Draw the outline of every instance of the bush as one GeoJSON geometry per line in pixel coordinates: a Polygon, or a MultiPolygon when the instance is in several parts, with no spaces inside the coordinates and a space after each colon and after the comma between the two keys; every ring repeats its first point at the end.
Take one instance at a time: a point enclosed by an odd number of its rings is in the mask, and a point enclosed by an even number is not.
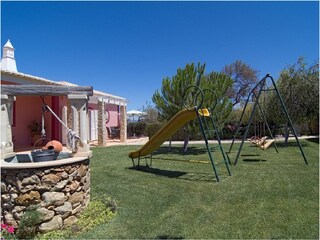
{"type": "Polygon", "coordinates": [[[99,225],[109,222],[116,214],[118,207],[116,203],[112,198],[107,196],[103,194],[103,195],[97,197],[93,197],[85,210],[81,214],[77,222],[73,225],[67,228],[60,230],[53,231],[37,236],[37,239],[52,239],[63,238],[67,239],[76,238],[78,235],[91,230],[99,225]]]}
{"type": "Polygon", "coordinates": [[[144,122],[130,122],[129,124],[128,122],[127,130],[128,136],[139,136],[143,135],[146,127],[146,123],[144,122]]]}
{"type": "Polygon", "coordinates": [[[147,123],[145,128],[144,135],[149,137],[150,138],[157,132],[161,129],[164,124],[164,123],[159,122],[155,122],[153,123],[147,123]]]}
{"type": "Polygon", "coordinates": [[[17,237],[20,239],[28,239],[33,238],[36,234],[36,230],[41,221],[41,213],[38,211],[37,210],[38,206],[31,206],[27,208],[25,212],[22,216],[19,223],[19,227],[17,233],[17,237]]]}

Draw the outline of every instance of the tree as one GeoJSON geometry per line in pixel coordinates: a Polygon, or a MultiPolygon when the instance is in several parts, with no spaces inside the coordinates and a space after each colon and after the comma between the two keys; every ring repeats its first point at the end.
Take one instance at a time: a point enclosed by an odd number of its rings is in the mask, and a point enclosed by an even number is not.
{"type": "Polygon", "coordinates": [[[149,101],[147,101],[145,106],[142,106],[142,111],[146,113],[146,116],[143,117],[143,121],[146,123],[153,123],[158,122],[158,118],[159,118],[157,109],[153,106],[152,105],[149,101]]]}
{"type": "MultiPolygon", "coordinates": [[[[191,85],[200,87],[202,89],[208,88],[214,90],[216,94],[212,95],[207,92],[204,97],[203,107],[209,107],[213,108],[216,102],[218,103],[215,107],[217,113],[217,117],[220,124],[224,121],[231,111],[232,105],[225,93],[232,85],[232,79],[223,73],[217,73],[213,72],[204,76],[205,65],[200,65],[199,62],[197,67],[193,64],[187,64],[185,68],[177,70],[177,74],[170,79],[169,77],[163,79],[161,91],[157,90],[153,96],[152,99],[159,113],[160,120],[168,120],[184,107],[184,105],[190,107],[195,105],[195,98],[197,97],[197,93],[192,88],[187,94],[188,97],[184,96],[186,89],[191,85]]],[[[190,133],[200,128],[199,127],[196,122],[190,122],[185,128],[185,138],[184,151],[187,151],[187,147],[189,139],[190,133]]]]}
{"type": "Polygon", "coordinates": [[[197,79],[201,79],[205,66],[198,64],[198,67],[195,67],[194,63],[190,64],[187,64],[184,69],[178,69],[176,74],[171,79],[167,77],[163,79],[162,84],[161,91],[157,90],[152,97],[152,100],[156,107],[158,111],[160,120],[168,120],[172,117],[179,111],[180,111],[183,105],[183,94],[186,88],[191,85],[195,85],[200,81],[197,79]]]}
{"type": "MultiPolygon", "coordinates": [[[[319,61],[308,67],[303,57],[300,57],[295,64],[289,65],[287,68],[283,69],[277,82],[277,85],[286,106],[289,114],[293,121],[297,123],[302,123],[306,122],[309,124],[319,121],[319,61]]],[[[268,100],[268,116],[278,125],[284,124],[286,129],[285,133],[286,143],[289,135],[288,128],[288,123],[284,122],[285,118],[275,94],[273,94],[268,100]]],[[[318,134],[319,130],[310,129],[313,134],[315,130],[318,134]]]]}
{"type": "Polygon", "coordinates": [[[233,87],[229,88],[227,93],[229,97],[233,100],[233,106],[237,105],[239,103],[246,97],[257,82],[258,80],[258,74],[259,72],[240,60],[237,60],[237,61],[229,65],[227,65],[223,68],[222,72],[231,77],[233,81],[233,87]]]}

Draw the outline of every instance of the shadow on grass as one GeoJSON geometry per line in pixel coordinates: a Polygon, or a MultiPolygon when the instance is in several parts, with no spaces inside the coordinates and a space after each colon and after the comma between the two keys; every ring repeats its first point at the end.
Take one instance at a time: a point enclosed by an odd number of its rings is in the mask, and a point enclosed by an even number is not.
{"type": "Polygon", "coordinates": [[[307,138],[306,140],[310,142],[316,143],[319,144],[319,138],[307,138]]]}
{"type": "MultiPolygon", "coordinates": [[[[294,140],[295,141],[291,141],[287,143],[283,142],[276,142],[276,146],[279,148],[286,148],[297,147],[297,148],[299,147],[298,143],[294,140]]],[[[304,141],[299,140],[300,143],[302,147],[304,147],[308,145],[308,143],[304,141]]],[[[273,147],[273,146],[274,145],[270,146],[273,147]]]]}
{"type": "Polygon", "coordinates": [[[182,176],[188,173],[184,172],[178,171],[165,170],[154,168],[147,166],[134,166],[136,167],[131,167],[128,169],[136,170],[140,171],[157,175],[164,176],[170,178],[177,178],[182,176]]]}
{"type": "MultiPolygon", "coordinates": [[[[171,146],[171,151],[170,148],[167,146],[163,146],[159,148],[158,149],[154,155],[163,154],[169,154],[188,155],[198,155],[205,154],[207,153],[207,149],[205,147],[201,148],[193,146],[189,146],[187,152],[183,152],[183,150],[181,146],[171,146]]],[[[213,146],[215,147],[211,147],[211,151],[213,152],[216,151],[216,150],[218,146],[213,146]]]]}
{"type": "Polygon", "coordinates": [[[169,178],[173,178],[186,180],[193,181],[211,181],[209,182],[216,181],[216,180],[214,176],[214,173],[202,173],[188,172],[176,171],[168,170],[164,170],[147,166],[134,166],[136,167],[131,167],[128,169],[135,170],[136,170],[152,174],[169,178]]]}
{"type": "Polygon", "coordinates": [[[159,236],[158,236],[154,239],[185,239],[183,237],[177,236],[179,237],[174,237],[167,235],[161,235],[159,236]]]}
{"type": "Polygon", "coordinates": [[[243,159],[243,161],[248,162],[265,162],[268,160],[256,158],[252,159],[246,158],[247,159],[243,159]]]}

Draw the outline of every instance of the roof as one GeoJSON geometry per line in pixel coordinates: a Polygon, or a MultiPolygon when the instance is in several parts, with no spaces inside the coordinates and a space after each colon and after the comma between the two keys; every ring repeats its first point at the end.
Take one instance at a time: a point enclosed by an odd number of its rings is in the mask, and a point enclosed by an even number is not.
{"type": "MultiPolygon", "coordinates": [[[[19,72],[14,72],[3,70],[1,70],[1,74],[6,74],[14,76],[21,78],[29,79],[40,83],[41,84],[55,85],[66,86],[79,86],[77,85],[69,82],[63,81],[54,81],[44,78],[31,75],[19,72]]],[[[127,102],[125,98],[107,93],[101,91],[93,90],[94,96],[96,97],[100,97],[108,99],[113,100],[124,102],[127,102]]]]}
{"type": "Polygon", "coordinates": [[[6,44],[5,43],[4,48],[10,48],[14,49],[9,39],[6,44]]]}

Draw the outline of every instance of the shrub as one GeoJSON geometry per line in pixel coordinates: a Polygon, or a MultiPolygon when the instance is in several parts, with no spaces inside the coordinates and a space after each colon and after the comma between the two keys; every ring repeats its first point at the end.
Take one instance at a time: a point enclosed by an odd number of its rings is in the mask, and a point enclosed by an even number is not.
{"type": "Polygon", "coordinates": [[[69,227],[62,230],[53,231],[37,236],[37,239],[46,239],[69,238],[76,238],[76,236],[92,229],[101,224],[109,222],[116,214],[118,207],[114,199],[104,194],[100,196],[93,197],[85,210],[81,214],[77,222],[73,225],[69,227]]]}
{"type": "Polygon", "coordinates": [[[164,124],[164,123],[159,122],[155,122],[153,123],[147,123],[145,128],[144,135],[149,137],[150,138],[157,132],[159,131],[164,124]]]}
{"type": "Polygon", "coordinates": [[[17,232],[17,237],[21,239],[26,239],[33,238],[36,234],[36,230],[38,226],[41,221],[41,213],[37,211],[38,206],[33,205],[28,207],[25,212],[22,216],[19,223],[19,228],[17,232]]]}
{"type": "Polygon", "coordinates": [[[139,136],[143,135],[146,127],[146,123],[142,122],[129,122],[127,128],[127,132],[129,136],[139,136]]]}

